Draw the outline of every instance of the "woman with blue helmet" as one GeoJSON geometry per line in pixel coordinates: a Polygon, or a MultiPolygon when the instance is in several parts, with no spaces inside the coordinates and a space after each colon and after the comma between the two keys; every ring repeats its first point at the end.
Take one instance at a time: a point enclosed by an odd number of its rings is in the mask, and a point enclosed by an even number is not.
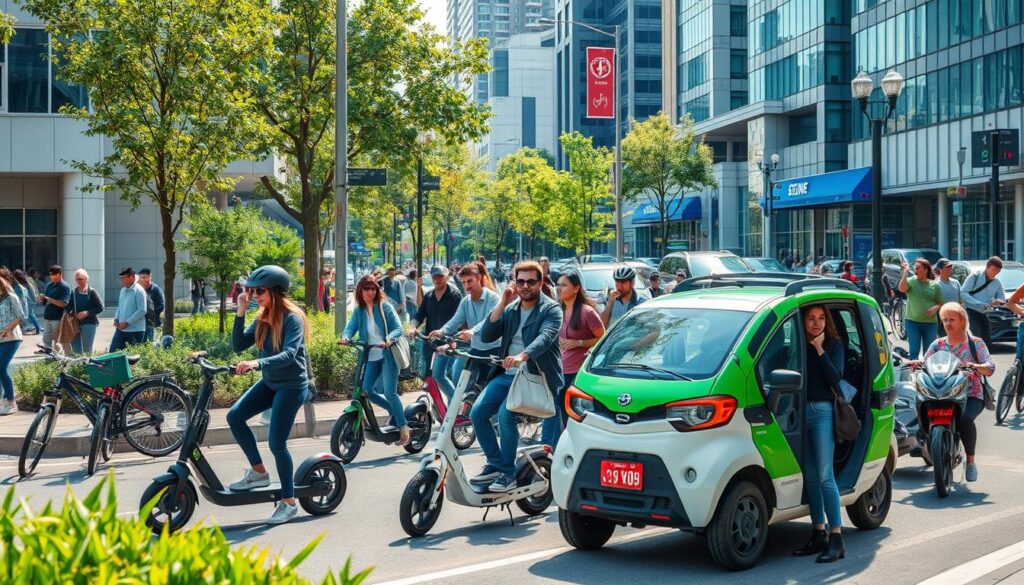
{"type": "Polygon", "coordinates": [[[307,397],[309,382],[307,373],[309,326],[303,311],[286,297],[291,283],[288,273],[279,266],[262,266],[253,271],[245,281],[245,291],[238,296],[238,311],[232,328],[232,347],[237,353],[256,345],[259,359],[239,362],[236,371],[240,374],[259,369],[263,377],[247,390],[228,412],[227,420],[235,438],[251,465],[241,480],[228,486],[232,491],[244,491],[270,485],[270,476],[262,461],[253,433],[247,424],[248,420],[269,409],[271,413],[269,429],[269,448],[274,456],[281,486],[282,499],[267,523],[281,524],[295,517],[298,511],[294,495],[293,464],[286,443],[298,412],[307,397]],[[255,298],[259,308],[254,322],[246,328],[245,317],[250,298],[255,298]]]}

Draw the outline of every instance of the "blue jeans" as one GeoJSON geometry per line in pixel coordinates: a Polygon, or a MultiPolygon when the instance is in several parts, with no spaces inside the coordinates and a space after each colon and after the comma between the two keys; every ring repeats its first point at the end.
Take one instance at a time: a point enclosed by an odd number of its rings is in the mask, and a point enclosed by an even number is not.
{"type": "Polygon", "coordinates": [[[833,468],[834,452],[834,438],[833,405],[831,401],[815,401],[807,403],[805,411],[809,450],[803,464],[804,485],[810,509],[812,522],[816,525],[827,524],[830,529],[841,529],[840,495],[833,468]]]}
{"type": "Polygon", "coordinates": [[[9,400],[13,400],[15,395],[14,390],[14,383],[9,371],[10,365],[22,341],[11,341],[9,342],[0,343],[0,386],[2,386],[2,398],[9,400]]]}
{"type": "Polygon", "coordinates": [[[931,322],[921,322],[906,320],[905,327],[907,334],[911,359],[917,359],[926,352],[931,343],[936,339],[936,332],[935,323],[931,322]]]}
{"type": "MultiPolygon", "coordinates": [[[[383,359],[367,362],[362,383],[362,388],[367,395],[371,402],[387,410],[397,426],[406,426],[407,422],[402,404],[397,391],[398,376],[397,365],[386,355],[383,359]],[[379,378],[381,382],[380,393],[375,389],[379,378]]],[[[372,412],[367,414],[372,416],[372,412]]]]}
{"type": "Polygon", "coordinates": [[[456,368],[461,375],[462,366],[458,363],[462,361],[460,360],[443,354],[433,353],[433,361],[431,369],[431,374],[440,389],[446,396],[449,402],[454,394],[455,384],[458,379],[455,373],[456,368]]]}
{"type": "Polygon", "coordinates": [[[491,380],[473,406],[470,415],[480,445],[485,455],[487,464],[495,468],[501,473],[513,475],[515,471],[515,462],[519,439],[516,414],[506,409],[505,403],[514,376],[506,371],[491,380]],[[501,439],[500,447],[493,427],[489,421],[497,413],[501,439]]]}
{"type": "Polygon", "coordinates": [[[193,305],[191,312],[192,316],[204,311],[203,310],[203,303],[201,297],[192,297],[192,301],[193,305]]]}
{"type": "Polygon", "coordinates": [[[270,450],[274,456],[283,498],[294,497],[293,462],[287,447],[287,442],[297,414],[305,400],[308,389],[275,391],[261,379],[248,389],[243,395],[229,410],[226,417],[233,435],[246,456],[251,466],[261,465],[262,461],[253,432],[247,424],[248,420],[269,409],[271,410],[268,441],[270,450]]]}
{"type": "Polygon", "coordinates": [[[1024,321],[1022,324],[1018,326],[1017,334],[1016,359],[1018,361],[1022,360],[1022,355],[1024,355],[1024,321]]]}
{"type": "Polygon", "coordinates": [[[146,330],[144,334],[143,341],[150,343],[154,341],[155,337],[155,328],[147,325],[146,330]]]}
{"type": "Polygon", "coordinates": [[[92,324],[80,324],[80,329],[79,333],[71,342],[72,352],[76,354],[91,353],[93,352],[94,341],[98,325],[92,324]]]}
{"type": "Polygon", "coordinates": [[[34,302],[27,312],[27,319],[30,324],[36,329],[37,333],[41,333],[43,331],[43,327],[40,324],[35,313],[35,305],[34,302]]]}
{"type": "Polygon", "coordinates": [[[142,343],[144,334],[142,331],[136,332],[128,332],[118,329],[116,329],[112,338],[111,343],[109,348],[109,352],[114,352],[123,349],[130,344],[137,344],[142,343]]]}
{"type": "Polygon", "coordinates": [[[566,374],[564,376],[564,384],[555,398],[555,403],[556,415],[548,419],[545,419],[542,425],[542,443],[551,446],[553,450],[557,445],[558,440],[562,431],[568,423],[568,415],[565,409],[565,396],[568,387],[574,383],[576,377],[576,373],[566,374]]]}

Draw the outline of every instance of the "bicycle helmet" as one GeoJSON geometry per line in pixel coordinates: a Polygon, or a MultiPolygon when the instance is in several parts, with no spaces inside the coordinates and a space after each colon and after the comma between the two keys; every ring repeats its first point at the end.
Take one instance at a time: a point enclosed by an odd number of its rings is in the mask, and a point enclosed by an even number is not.
{"type": "Polygon", "coordinates": [[[621,266],[616,269],[613,274],[613,279],[618,281],[629,280],[634,280],[636,276],[635,270],[631,267],[627,265],[628,266],[621,266]]]}
{"type": "Polygon", "coordinates": [[[272,265],[258,267],[250,273],[245,283],[245,287],[261,287],[272,288],[276,287],[283,292],[287,292],[290,287],[290,278],[286,270],[278,266],[272,265]]]}

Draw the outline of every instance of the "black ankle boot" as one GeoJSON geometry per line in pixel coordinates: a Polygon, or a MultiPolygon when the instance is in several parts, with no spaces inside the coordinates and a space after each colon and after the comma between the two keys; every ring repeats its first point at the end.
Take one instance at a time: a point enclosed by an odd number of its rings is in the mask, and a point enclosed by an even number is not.
{"type": "Polygon", "coordinates": [[[793,556],[808,556],[820,553],[824,551],[828,548],[829,541],[827,532],[825,530],[813,529],[811,537],[807,543],[802,547],[792,552],[793,556]]]}
{"type": "Polygon", "coordinates": [[[845,548],[841,533],[832,533],[829,538],[827,550],[817,557],[816,563],[830,563],[845,558],[845,548]]]}

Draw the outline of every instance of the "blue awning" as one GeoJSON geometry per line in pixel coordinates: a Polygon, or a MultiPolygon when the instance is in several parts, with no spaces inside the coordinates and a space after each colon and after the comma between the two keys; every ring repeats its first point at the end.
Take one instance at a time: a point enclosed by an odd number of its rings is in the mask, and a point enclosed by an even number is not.
{"type": "MultiPolygon", "coordinates": [[[[795,209],[839,204],[866,203],[871,201],[872,172],[870,166],[786,180],[775,184],[773,192],[775,196],[773,203],[773,209],[795,209]]],[[[764,209],[764,197],[759,203],[764,209]]]]}
{"type": "MultiPolygon", "coordinates": [[[[700,195],[681,198],[673,198],[666,202],[666,209],[669,221],[675,221],[700,220],[702,215],[702,208],[700,195]]],[[[650,203],[637,207],[632,217],[632,225],[638,225],[660,223],[661,217],[657,206],[650,203]]]]}

